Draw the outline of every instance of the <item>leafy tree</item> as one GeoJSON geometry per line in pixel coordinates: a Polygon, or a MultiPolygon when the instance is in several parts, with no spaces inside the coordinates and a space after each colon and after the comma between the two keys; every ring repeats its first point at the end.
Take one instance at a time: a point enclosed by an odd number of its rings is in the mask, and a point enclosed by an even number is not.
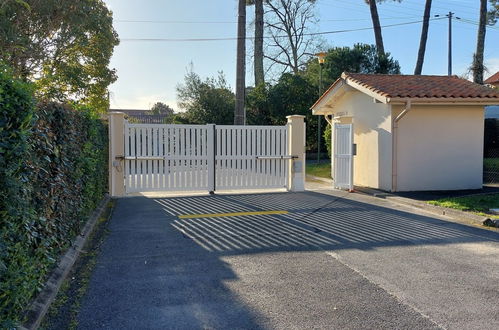
{"type": "Polygon", "coordinates": [[[259,85],[248,94],[248,120],[249,124],[271,125],[284,125],[286,122],[286,116],[296,114],[302,115],[306,116],[307,126],[307,142],[306,149],[315,151],[316,145],[317,126],[315,118],[309,109],[317,97],[316,88],[300,75],[296,75],[291,73],[284,73],[275,85],[259,85]]]}
{"type": "Polygon", "coordinates": [[[174,114],[174,110],[167,105],[161,102],[156,102],[152,107],[150,111],[153,115],[162,115],[171,116],[174,114]]]}
{"type": "MultiPolygon", "coordinates": [[[[376,46],[364,44],[355,44],[352,48],[348,47],[336,47],[328,50],[323,67],[323,85],[328,86],[341,76],[341,72],[362,73],[400,74],[400,66],[398,62],[390,56],[390,53],[385,53],[381,55],[377,52],[376,46]]],[[[319,65],[316,60],[311,59],[307,64],[304,74],[311,84],[318,86],[319,80],[319,65]]]]}
{"type": "Polygon", "coordinates": [[[61,1],[57,0],[3,0],[0,4],[0,58],[13,67],[16,76],[25,80],[35,81],[38,96],[56,100],[69,99],[90,105],[103,112],[108,109],[107,87],[116,80],[116,72],[108,68],[113,49],[118,43],[118,37],[112,25],[112,14],[102,0],[61,1]]]}
{"type": "Polygon", "coordinates": [[[209,78],[202,80],[199,75],[190,70],[184,77],[184,83],[177,86],[177,97],[179,107],[185,111],[184,115],[176,117],[176,120],[182,121],[194,124],[205,124],[209,123],[220,124],[233,124],[234,112],[235,96],[228,85],[225,77],[223,73],[219,72],[218,77],[209,78]]]}
{"type": "Polygon", "coordinates": [[[260,84],[253,88],[251,88],[247,94],[246,100],[247,108],[247,118],[248,124],[253,125],[269,125],[270,121],[269,98],[269,91],[272,85],[268,84],[260,84]]]}

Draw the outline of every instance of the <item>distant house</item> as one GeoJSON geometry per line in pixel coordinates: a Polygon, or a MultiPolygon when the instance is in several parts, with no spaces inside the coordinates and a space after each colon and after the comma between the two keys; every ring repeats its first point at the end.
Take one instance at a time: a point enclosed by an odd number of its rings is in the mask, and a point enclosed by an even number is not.
{"type": "Polygon", "coordinates": [[[499,90],[476,84],[456,76],[373,75],[343,73],[311,108],[315,115],[332,116],[333,132],[333,180],[342,180],[348,173],[350,185],[365,186],[390,191],[444,190],[477,189],[482,187],[484,134],[484,106],[499,104],[499,90]],[[351,138],[341,132],[350,130],[351,138]],[[346,158],[351,159],[350,163],[345,162],[346,158]]]}
{"type": "Polygon", "coordinates": [[[484,83],[493,87],[498,88],[499,88],[499,72],[496,73],[484,81],[484,83]]]}
{"type": "Polygon", "coordinates": [[[130,122],[139,123],[163,124],[168,116],[167,114],[153,115],[150,110],[128,109],[109,109],[109,112],[120,112],[125,113],[125,118],[130,122]]]}

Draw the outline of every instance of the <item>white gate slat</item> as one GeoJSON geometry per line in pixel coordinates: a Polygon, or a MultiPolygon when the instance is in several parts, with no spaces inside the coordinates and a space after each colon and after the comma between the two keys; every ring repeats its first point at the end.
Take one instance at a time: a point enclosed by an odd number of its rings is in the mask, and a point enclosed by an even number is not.
{"type": "MultiPolygon", "coordinates": [[[[143,130],[141,127],[138,131],[138,136],[139,138],[138,143],[138,147],[140,148],[138,151],[138,155],[139,157],[143,156],[143,152],[145,140],[143,142],[143,130]]],[[[143,180],[143,160],[138,160],[139,169],[138,180],[138,188],[142,190],[144,188],[142,184],[143,180]]]]}
{"type": "Polygon", "coordinates": [[[240,183],[244,186],[248,186],[248,173],[247,160],[248,162],[247,154],[248,140],[247,136],[248,134],[248,130],[246,129],[241,129],[242,137],[242,142],[241,147],[242,147],[241,151],[243,158],[241,161],[242,162],[241,171],[241,176],[242,182],[240,183]]]}
{"type": "MultiPolygon", "coordinates": [[[[130,141],[129,143],[130,135],[130,129],[126,120],[125,123],[124,131],[125,135],[125,149],[124,156],[126,157],[130,155],[130,149],[129,151],[130,145],[130,141]]],[[[124,170],[125,186],[129,186],[130,184],[130,171],[129,169],[130,163],[126,161],[124,163],[124,170]]]]}
{"type": "Polygon", "coordinates": [[[179,155],[179,146],[180,132],[180,128],[175,128],[173,133],[174,145],[173,154],[173,158],[172,158],[174,163],[173,166],[174,173],[173,174],[173,187],[171,188],[178,188],[179,186],[179,174],[180,164],[178,159],[179,155]]]}
{"type": "MultiPolygon", "coordinates": [[[[221,186],[222,181],[221,180],[222,177],[223,179],[223,160],[219,159],[219,157],[215,157],[215,166],[217,172],[222,174],[222,175],[217,175],[215,179],[216,179],[216,184],[217,186],[221,186]]],[[[222,144],[223,146],[222,135],[223,131],[220,129],[216,129],[216,150],[217,156],[221,155],[222,151],[222,144]]]]}
{"type": "MultiPolygon", "coordinates": [[[[136,161],[134,160],[130,160],[131,173],[131,180],[130,187],[132,190],[136,189],[136,182],[137,178],[136,167],[136,161]]],[[[131,146],[130,155],[128,155],[132,157],[137,154],[136,145],[136,128],[134,127],[130,127],[131,141],[131,146]]]]}
{"type": "Polygon", "coordinates": [[[159,150],[159,156],[164,158],[163,159],[159,161],[159,187],[163,189],[165,188],[165,171],[164,173],[165,165],[165,129],[166,128],[162,127],[159,130],[160,134],[159,139],[160,139],[159,150]]]}
{"type": "Polygon", "coordinates": [[[249,155],[250,155],[250,165],[249,182],[248,186],[251,187],[255,186],[255,175],[256,170],[255,166],[256,162],[255,156],[256,158],[255,150],[256,144],[256,140],[255,129],[251,128],[249,132],[251,133],[251,147],[249,155]]]}

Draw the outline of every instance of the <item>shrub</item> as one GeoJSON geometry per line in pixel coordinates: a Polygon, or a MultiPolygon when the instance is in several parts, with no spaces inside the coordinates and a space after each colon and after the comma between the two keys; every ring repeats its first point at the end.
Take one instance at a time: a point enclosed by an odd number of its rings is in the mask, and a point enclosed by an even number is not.
{"type": "Polygon", "coordinates": [[[4,69],[0,75],[0,328],[10,328],[22,319],[23,312],[41,287],[55,262],[80,231],[84,222],[107,190],[107,126],[88,109],[75,109],[69,106],[56,103],[41,103],[34,109],[32,96],[29,86],[13,79],[4,69]]]}
{"type": "Polygon", "coordinates": [[[332,130],[331,125],[327,124],[323,134],[329,158],[331,158],[332,148],[332,136],[331,138],[332,130]]]}
{"type": "Polygon", "coordinates": [[[0,328],[13,327],[13,319],[16,313],[28,303],[30,294],[26,296],[26,292],[34,293],[38,283],[36,251],[29,248],[31,237],[31,225],[33,218],[33,213],[29,206],[29,181],[25,161],[29,156],[29,144],[30,130],[33,123],[34,112],[32,92],[29,85],[13,79],[6,67],[0,67],[0,312],[0,328]]]}

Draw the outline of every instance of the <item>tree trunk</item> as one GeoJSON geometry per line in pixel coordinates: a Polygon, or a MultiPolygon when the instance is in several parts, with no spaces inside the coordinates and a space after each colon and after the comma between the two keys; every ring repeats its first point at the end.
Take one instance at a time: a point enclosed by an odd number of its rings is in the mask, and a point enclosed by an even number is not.
{"type": "Polygon", "coordinates": [[[254,58],[254,66],[255,82],[255,86],[259,85],[264,83],[264,73],[263,60],[264,56],[263,49],[264,20],[264,15],[263,0],[255,0],[255,35],[254,58]]]}
{"type": "Polygon", "coordinates": [[[422,29],[419,48],[418,54],[417,61],[414,73],[416,75],[421,75],[424,59],[426,47],[428,33],[429,25],[429,21],[430,17],[432,0],[426,0],[424,13],[422,29]]]}
{"type": "Polygon", "coordinates": [[[246,49],[245,45],[246,37],[246,0],[239,0],[238,7],[238,20],[237,55],[236,78],[236,99],[234,121],[234,125],[245,125],[245,57],[246,49]]]}
{"type": "Polygon", "coordinates": [[[374,31],[377,50],[378,54],[383,56],[385,52],[383,43],[381,27],[379,19],[379,17],[377,9],[376,0],[368,0],[374,31]]]}
{"type": "Polygon", "coordinates": [[[474,55],[472,68],[473,74],[473,81],[476,83],[483,84],[484,64],[484,49],[486,29],[487,15],[487,0],[480,0],[480,13],[478,30],[477,41],[476,53],[474,55]]]}

